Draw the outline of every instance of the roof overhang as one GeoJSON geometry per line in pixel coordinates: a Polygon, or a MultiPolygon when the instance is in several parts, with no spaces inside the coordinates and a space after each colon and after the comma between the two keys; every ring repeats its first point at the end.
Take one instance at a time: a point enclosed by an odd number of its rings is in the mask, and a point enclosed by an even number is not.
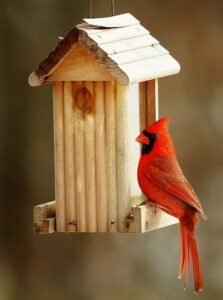
{"type": "Polygon", "coordinates": [[[60,41],[55,49],[51,51],[47,58],[43,60],[35,71],[30,74],[28,83],[32,86],[37,86],[46,83],[49,77],[63,61],[71,49],[74,44],[79,43],[95,58],[97,62],[109,72],[113,78],[123,85],[135,82],[139,82],[153,79],[175,74],[180,71],[180,65],[169,53],[166,49],[162,47],[159,43],[140,23],[135,17],[128,13],[121,15],[106,18],[88,19],[84,19],[84,23],[76,26],[69,32],[65,38],[60,41]]]}

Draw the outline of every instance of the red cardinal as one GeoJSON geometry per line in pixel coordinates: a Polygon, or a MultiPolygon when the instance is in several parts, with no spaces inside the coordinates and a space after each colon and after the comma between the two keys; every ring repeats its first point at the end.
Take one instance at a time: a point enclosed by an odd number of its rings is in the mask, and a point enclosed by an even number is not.
{"type": "Polygon", "coordinates": [[[200,203],[193,189],[185,177],[179,165],[177,160],[173,143],[168,131],[168,127],[169,117],[164,117],[147,128],[137,137],[136,141],[142,144],[142,149],[141,156],[138,167],[138,182],[143,192],[150,201],[167,213],[179,219],[180,227],[181,253],[178,278],[181,278],[184,269],[184,288],[186,288],[189,274],[189,261],[191,254],[194,272],[194,286],[196,294],[203,289],[203,278],[199,258],[198,250],[195,233],[199,220],[199,214],[205,219],[207,219],[204,213],[200,203]]]}

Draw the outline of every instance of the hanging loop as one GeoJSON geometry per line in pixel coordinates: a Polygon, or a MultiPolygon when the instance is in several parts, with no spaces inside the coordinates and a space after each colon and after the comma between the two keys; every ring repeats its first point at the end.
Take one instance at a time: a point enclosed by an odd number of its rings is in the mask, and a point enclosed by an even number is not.
{"type": "MultiPolygon", "coordinates": [[[[92,14],[93,4],[93,0],[89,0],[89,18],[92,18],[92,14]]],[[[111,11],[113,17],[115,13],[115,0],[111,0],[111,11]]]]}

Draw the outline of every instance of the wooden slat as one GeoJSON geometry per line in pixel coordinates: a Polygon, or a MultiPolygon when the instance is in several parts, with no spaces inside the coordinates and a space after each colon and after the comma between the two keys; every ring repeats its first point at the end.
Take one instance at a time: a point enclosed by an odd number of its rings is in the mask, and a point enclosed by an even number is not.
{"type": "Polygon", "coordinates": [[[138,24],[140,23],[135,17],[128,13],[126,13],[124,14],[118,15],[110,17],[102,18],[87,18],[83,19],[84,21],[90,25],[112,28],[117,27],[129,26],[138,24]]]}
{"type": "Polygon", "coordinates": [[[52,233],[56,231],[55,221],[55,217],[51,218],[45,219],[40,223],[34,223],[34,230],[33,228],[34,233],[43,234],[47,234],[52,233]]]}
{"type": "Polygon", "coordinates": [[[55,216],[56,206],[56,201],[52,201],[47,203],[46,203],[35,206],[34,205],[33,212],[33,218],[36,223],[40,222],[44,219],[53,217],[55,216]]]}
{"type": "Polygon", "coordinates": [[[51,233],[56,231],[55,224],[55,220],[56,202],[54,201],[43,204],[39,205],[38,205],[33,208],[33,222],[34,224],[33,229],[34,233],[44,234],[47,233],[51,233]]]}
{"type": "Polygon", "coordinates": [[[116,41],[111,43],[108,43],[100,45],[100,48],[104,51],[109,55],[115,54],[116,53],[120,53],[137,49],[145,47],[148,47],[160,43],[154,37],[149,34],[145,34],[147,35],[137,36],[130,39],[124,39],[120,41],[116,41]]]}
{"type": "Polygon", "coordinates": [[[140,132],[144,130],[147,126],[147,82],[145,81],[139,83],[139,107],[140,125],[140,132]]]}
{"type": "Polygon", "coordinates": [[[147,126],[152,124],[153,123],[157,120],[158,120],[158,79],[154,80],[147,81],[147,126]]]}
{"type": "Polygon", "coordinates": [[[128,86],[122,86],[117,83],[116,90],[116,126],[117,134],[116,138],[117,164],[118,201],[118,214],[119,228],[119,232],[125,232],[125,220],[130,210],[130,178],[129,174],[130,170],[129,161],[129,142],[128,119],[128,112],[127,108],[128,102],[128,86]]]}
{"type": "Polygon", "coordinates": [[[159,118],[159,101],[158,86],[158,79],[159,78],[155,79],[155,120],[156,122],[159,118]]]}
{"type": "Polygon", "coordinates": [[[75,165],[74,142],[74,117],[73,94],[73,86],[72,82],[68,81],[69,82],[64,82],[64,119],[65,141],[65,179],[66,201],[66,226],[68,232],[76,232],[76,212],[75,189],[75,165]]]}
{"type": "Polygon", "coordinates": [[[85,96],[85,138],[85,176],[86,182],[85,182],[87,213],[86,211],[87,217],[87,232],[97,232],[97,222],[96,199],[96,185],[95,174],[96,176],[95,169],[95,107],[94,86],[94,82],[85,82],[84,85],[86,89],[85,96]]]}
{"type": "Polygon", "coordinates": [[[57,224],[57,231],[62,232],[66,232],[65,215],[65,178],[64,173],[65,169],[64,162],[64,110],[63,87],[63,82],[56,82],[53,87],[53,91],[54,121],[54,147],[55,155],[54,153],[55,165],[55,194],[56,202],[57,224]]]}
{"type": "Polygon", "coordinates": [[[93,40],[99,45],[106,43],[110,43],[116,41],[120,41],[125,39],[129,39],[137,36],[141,36],[147,34],[148,34],[148,30],[147,30],[143,27],[141,25],[137,24],[138,25],[135,25],[127,27],[115,28],[113,30],[103,31],[102,29],[101,33],[90,34],[90,38],[93,40]]]}
{"type": "Polygon", "coordinates": [[[78,42],[71,49],[64,59],[62,63],[57,67],[47,80],[47,82],[62,81],[89,81],[112,80],[112,77],[107,70],[100,65],[78,42]]]}
{"type": "Polygon", "coordinates": [[[110,58],[114,61],[120,65],[123,64],[134,62],[142,60],[147,59],[161,55],[166,54],[168,54],[168,51],[158,44],[157,45],[151,46],[147,46],[142,48],[138,48],[136,49],[118,53],[109,55],[110,58]]]}
{"type": "Polygon", "coordinates": [[[85,111],[85,91],[82,82],[73,82],[73,88],[75,108],[74,113],[75,111],[75,146],[76,144],[75,151],[75,175],[76,183],[75,181],[76,191],[76,202],[77,224],[77,232],[85,232],[87,227],[86,224],[86,206],[85,183],[85,143],[84,139],[85,123],[84,115],[85,111]]]}
{"type": "Polygon", "coordinates": [[[137,178],[137,174],[138,164],[140,156],[140,145],[139,143],[135,141],[136,137],[139,135],[140,129],[140,123],[139,100],[139,84],[130,84],[129,86],[128,97],[128,121],[129,143],[129,147],[130,155],[129,153],[130,169],[129,173],[130,179],[130,191],[131,197],[133,196],[140,195],[141,191],[138,184],[137,178]]]}
{"type": "Polygon", "coordinates": [[[106,164],[105,141],[105,114],[104,91],[104,82],[95,82],[95,132],[96,154],[96,185],[97,205],[98,227],[98,232],[107,232],[107,203],[106,180],[106,164]]]}
{"type": "Polygon", "coordinates": [[[120,65],[119,68],[123,70],[124,73],[128,74],[129,80],[131,82],[139,82],[149,80],[156,78],[165,77],[165,76],[175,74],[179,72],[180,68],[180,67],[176,60],[175,60],[168,54],[167,54],[159,56],[127,64],[120,65]]]}
{"type": "Polygon", "coordinates": [[[116,86],[115,82],[106,82],[105,85],[106,123],[106,158],[107,190],[108,212],[108,232],[117,232],[118,228],[117,199],[117,187],[116,164],[116,127],[115,114],[116,116],[115,107],[116,86]]]}

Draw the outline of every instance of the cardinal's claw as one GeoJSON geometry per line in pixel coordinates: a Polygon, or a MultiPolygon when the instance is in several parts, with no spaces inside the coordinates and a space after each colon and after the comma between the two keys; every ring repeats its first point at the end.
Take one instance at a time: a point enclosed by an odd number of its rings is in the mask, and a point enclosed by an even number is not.
{"type": "Polygon", "coordinates": [[[139,207],[143,205],[147,204],[148,201],[145,200],[139,204],[136,205],[136,207],[139,207]]]}

